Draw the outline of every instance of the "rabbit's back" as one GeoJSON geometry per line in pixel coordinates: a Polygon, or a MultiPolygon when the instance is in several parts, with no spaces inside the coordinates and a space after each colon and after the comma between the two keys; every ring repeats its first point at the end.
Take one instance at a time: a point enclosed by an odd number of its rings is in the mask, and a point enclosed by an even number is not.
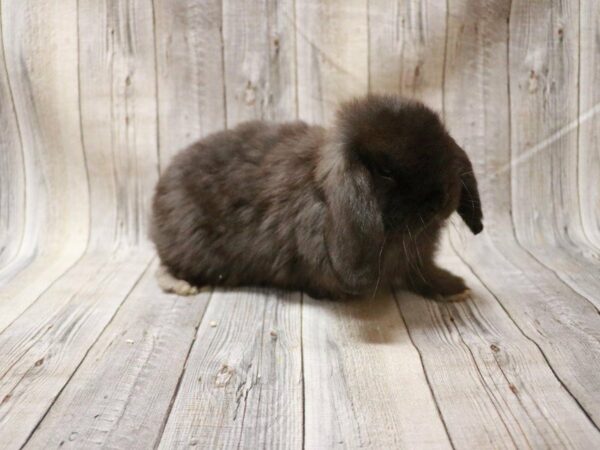
{"type": "Polygon", "coordinates": [[[325,253],[322,232],[325,208],[313,178],[317,154],[316,149],[322,144],[323,129],[302,123],[276,124],[249,122],[229,131],[220,132],[196,143],[176,156],[159,181],[154,199],[151,235],[162,261],[174,275],[197,284],[254,285],[266,284],[287,287],[302,284],[325,264],[325,253]]]}

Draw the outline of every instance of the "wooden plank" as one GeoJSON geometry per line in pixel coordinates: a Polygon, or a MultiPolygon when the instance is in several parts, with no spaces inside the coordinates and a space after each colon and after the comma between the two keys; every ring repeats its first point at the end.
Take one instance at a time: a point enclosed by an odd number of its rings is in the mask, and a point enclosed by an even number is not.
{"type": "Polygon", "coordinates": [[[533,244],[558,244],[565,229],[574,238],[579,234],[581,226],[575,173],[577,168],[577,129],[564,128],[572,121],[576,121],[578,112],[577,84],[578,80],[578,4],[573,2],[558,2],[552,5],[516,0],[512,5],[510,28],[511,44],[509,48],[510,68],[511,140],[513,160],[519,161],[512,166],[514,213],[516,232],[521,240],[533,244]],[[552,134],[561,130],[566,131],[540,147],[536,147],[552,134]]]}
{"type": "Polygon", "coordinates": [[[516,45],[511,46],[511,85],[513,176],[515,229],[520,242],[535,258],[555,272],[559,278],[600,308],[600,282],[598,275],[600,252],[589,240],[583,229],[579,192],[578,141],[578,116],[580,108],[578,103],[579,65],[578,55],[579,35],[579,9],[572,3],[559,3],[539,9],[537,5],[524,2],[515,4],[512,31],[516,45]]]}
{"type": "Polygon", "coordinates": [[[189,357],[185,372],[159,447],[166,449],[193,446],[200,448],[226,448],[230,447],[253,448],[271,447],[278,448],[302,448],[301,298],[299,294],[283,294],[241,290],[228,292],[215,291],[205,314],[189,357]]]}
{"type": "Polygon", "coordinates": [[[579,51],[580,64],[579,69],[579,106],[578,117],[580,125],[578,142],[579,154],[578,166],[579,172],[579,194],[581,211],[584,230],[586,234],[594,243],[596,248],[600,247],[600,193],[597,188],[597,181],[600,177],[600,154],[598,150],[600,146],[600,82],[600,26],[600,4],[596,2],[580,2],[579,51]]]}
{"type": "Polygon", "coordinates": [[[466,261],[496,297],[515,323],[525,335],[538,345],[556,376],[598,426],[600,414],[597,394],[600,384],[597,374],[600,369],[600,346],[599,342],[600,319],[595,308],[584,298],[576,294],[544,267],[507,245],[501,254],[496,245],[488,240],[481,245],[469,247],[459,247],[465,256],[466,261]]]}
{"type": "Polygon", "coordinates": [[[296,31],[298,78],[298,97],[299,117],[304,120],[320,124],[331,121],[338,103],[353,96],[366,93],[368,88],[368,55],[367,0],[332,0],[325,2],[314,0],[296,1],[296,31]]]}
{"type": "Polygon", "coordinates": [[[28,442],[25,448],[37,449],[58,448],[83,448],[94,447],[146,449],[154,446],[162,430],[193,339],[209,299],[210,293],[184,298],[162,293],[155,280],[154,273],[157,266],[156,261],[143,277],[89,353],[28,442]]]}
{"type": "Polygon", "coordinates": [[[145,0],[111,2],[105,5],[94,0],[80,0],[78,14],[79,26],[80,84],[81,122],[90,186],[92,229],[90,239],[90,249],[111,247],[107,239],[114,247],[146,244],[145,233],[153,189],[158,178],[157,159],[155,76],[152,11],[145,0]]]}
{"type": "Polygon", "coordinates": [[[417,98],[441,112],[446,30],[446,3],[411,0],[406,1],[390,0],[370,0],[368,5],[369,17],[368,27],[369,33],[369,90],[376,92],[397,93],[408,97],[417,98]]]}
{"type": "Polygon", "coordinates": [[[436,399],[454,445],[459,448],[594,448],[600,445],[600,433],[557,379],[538,346],[524,335],[502,308],[493,296],[455,255],[449,254],[440,259],[444,267],[451,267],[454,272],[464,277],[473,292],[472,300],[458,304],[447,304],[431,302],[409,293],[399,292],[398,303],[413,341],[423,357],[423,363],[436,399]]]}
{"type": "Polygon", "coordinates": [[[0,414],[4,445],[10,448],[23,445],[78,367],[86,354],[151,261],[151,252],[143,237],[152,187],[157,178],[156,131],[156,109],[151,10],[142,2],[114,2],[104,8],[96,2],[62,2],[60,7],[44,3],[11,5],[10,22],[3,13],[3,26],[8,22],[15,28],[15,40],[10,47],[18,52],[8,64],[25,80],[18,86],[21,104],[16,100],[18,114],[31,134],[24,142],[27,169],[31,168],[33,188],[26,193],[33,195],[32,207],[40,207],[40,212],[32,215],[27,227],[38,227],[29,237],[28,245],[42,254],[3,291],[3,298],[10,299],[8,319],[2,316],[0,379],[0,414]]]}
{"type": "MultiPolygon", "coordinates": [[[[160,447],[169,448],[193,444],[199,447],[217,447],[237,444],[250,448],[266,445],[300,447],[302,440],[302,400],[300,338],[300,296],[284,297],[240,291],[229,293],[216,293],[199,329],[160,447]],[[280,418],[274,425],[273,417],[280,418]]],[[[265,118],[289,119],[296,116],[295,75],[293,52],[294,36],[287,22],[293,13],[292,2],[266,2],[223,2],[223,18],[226,118],[220,126],[233,125],[246,119],[265,118]]],[[[211,33],[209,28],[201,32],[211,33]]]]}
{"type": "Polygon", "coordinates": [[[507,87],[508,65],[507,53],[508,31],[506,19],[509,15],[507,2],[497,1],[479,9],[472,9],[462,2],[451,2],[450,6],[446,85],[446,120],[457,139],[469,152],[481,181],[481,192],[486,218],[486,230],[482,236],[475,238],[463,231],[453,234],[453,242],[469,265],[496,297],[515,323],[529,339],[538,345],[558,379],[598,425],[599,414],[597,397],[599,360],[595,356],[598,352],[598,315],[587,299],[577,294],[551,271],[520,246],[515,238],[510,210],[511,170],[509,127],[509,91],[507,87]],[[471,45],[479,41],[483,45],[471,45]]]}
{"type": "Polygon", "coordinates": [[[288,120],[296,118],[296,85],[294,7],[294,0],[275,1],[271,0],[223,0],[224,63],[226,84],[227,122],[229,128],[245,120],[260,119],[288,120]]]}
{"type": "Polygon", "coordinates": [[[155,7],[157,71],[158,82],[159,132],[160,166],[164,169],[172,156],[178,151],[200,137],[223,128],[225,123],[225,97],[224,92],[222,24],[221,0],[157,0],[152,3],[155,7]]]}
{"type": "MultiPolygon", "coordinates": [[[[525,248],[537,259],[552,270],[575,290],[600,308],[600,281],[597,276],[599,252],[589,241],[583,230],[582,215],[585,208],[580,208],[578,164],[578,115],[581,109],[577,100],[579,77],[578,49],[579,41],[579,10],[574,4],[558,4],[540,11],[532,3],[517,4],[514,28],[516,41],[525,40],[525,45],[515,46],[511,51],[511,81],[511,102],[515,119],[512,128],[513,157],[515,161],[513,183],[516,190],[515,221],[516,231],[525,248]],[[531,229],[537,229],[537,236],[531,235],[531,229]],[[541,205],[550,205],[542,213],[541,205]],[[527,126],[523,125],[522,117],[526,117],[527,126]]],[[[594,168],[593,163],[586,166],[594,168]]]]}
{"type": "MultiPolygon", "coordinates": [[[[449,4],[447,45],[444,81],[444,118],[451,133],[468,154],[472,162],[478,180],[487,234],[502,239],[505,234],[512,234],[510,175],[510,124],[508,78],[508,51],[510,3],[502,0],[497,0],[475,5],[465,0],[451,0],[449,4]]],[[[482,240],[477,238],[470,238],[467,242],[482,240]]]]}
{"type": "MultiPolygon", "coordinates": [[[[1,276],[3,287],[0,293],[0,332],[32,304],[47,287],[59,277],[81,257],[86,247],[89,228],[89,203],[86,174],[79,121],[77,70],[77,34],[76,1],[56,3],[48,1],[3,2],[1,15],[6,75],[12,89],[12,100],[22,139],[25,196],[23,230],[18,259],[1,276]],[[71,206],[68,215],[64,213],[63,205],[71,206]]],[[[19,186],[19,171],[10,174],[9,183],[19,186]]]]}
{"type": "Polygon", "coordinates": [[[8,75],[4,47],[1,6],[0,4],[0,96],[3,100],[3,105],[0,109],[0,157],[0,280],[2,280],[5,267],[16,258],[23,238],[25,214],[25,175],[23,157],[23,151],[18,120],[15,109],[13,94],[8,75]]]}
{"type": "Polygon", "coordinates": [[[79,365],[91,346],[114,315],[116,310],[135,284],[151,259],[148,252],[136,252],[122,251],[111,255],[101,254],[85,256],[78,264],[46,291],[42,297],[0,334],[0,422],[2,426],[2,441],[5,448],[18,448],[23,445],[79,365]]]}
{"type": "Polygon", "coordinates": [[[377,298],[338,302],[315,301],[305,295],[303,314],[303,342],[305,393],[305,448],[355,448],[367,446],[374,448],[452,448],[423,371],[419,354],[411,341],[392,297],[388,295],[377,298]]]}

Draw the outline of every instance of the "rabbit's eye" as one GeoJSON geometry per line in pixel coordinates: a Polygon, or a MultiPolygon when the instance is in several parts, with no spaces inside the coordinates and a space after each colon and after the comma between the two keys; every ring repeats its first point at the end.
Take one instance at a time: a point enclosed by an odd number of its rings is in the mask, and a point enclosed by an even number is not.
{"type": "Polygon", "coordinates": [[[393,173],[391,169],[387,167],[383,166],[376,166],[376,170],[381,177],[391,180],[393,180],[393,173]]]}

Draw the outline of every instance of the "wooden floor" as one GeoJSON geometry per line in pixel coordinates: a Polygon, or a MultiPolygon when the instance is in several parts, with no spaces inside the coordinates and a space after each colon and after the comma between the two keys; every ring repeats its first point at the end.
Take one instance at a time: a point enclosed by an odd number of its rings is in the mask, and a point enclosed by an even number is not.
{"type": "Polygon", "coordinates": [[[381,449],[600,448],[600,76],[600,1],[461,0],[153,0],[0,0],[0,449],[101,448],[136,449],[163,448],[374,448],[381,449]],[[466,277],[474,298],[461,304],[439,304],[405,292],[352,302],[316,301],[299,293],[215,290],[184,298],[161,293],[153,277],[158,262],[146,235],[149,200],[160,171],[179,148],[207,133],[251,118],[298,119],[321,123],[330,121],[338,101],[370,90],[401,93],[422,99],[442,114],[452,134],[471,156],[481,185],[486,231],[476,238],[452,221],[440,257],[441,264],[466,277]]]}

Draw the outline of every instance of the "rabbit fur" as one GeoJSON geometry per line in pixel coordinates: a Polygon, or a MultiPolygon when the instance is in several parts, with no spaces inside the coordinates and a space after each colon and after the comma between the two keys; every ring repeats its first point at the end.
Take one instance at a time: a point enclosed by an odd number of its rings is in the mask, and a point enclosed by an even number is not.
{"type": "Polygon", "coordinates": [[[481,204],[473,168],[466,154],[448,133],[437,115],[421,103],[390,95],[370,95],[342,104],[330,129],[301,122],[279,123],[252,121],[208,136],[176,155],[159,180],[153,201],[150,234],[162,263],[162,289],[194,294],[197,286],[264,286],[304,291],[314,298],[344,298],[371,295],[379,288],[402,287],[435,299],[462,299],[469,293],[463,280],[435,264],[434,257],[441,230],[449,216],[456,211],[475,235],[483,229],[481,204]],[[169,288],[169,280],[187,285],[183,290],[169,288]]]}

